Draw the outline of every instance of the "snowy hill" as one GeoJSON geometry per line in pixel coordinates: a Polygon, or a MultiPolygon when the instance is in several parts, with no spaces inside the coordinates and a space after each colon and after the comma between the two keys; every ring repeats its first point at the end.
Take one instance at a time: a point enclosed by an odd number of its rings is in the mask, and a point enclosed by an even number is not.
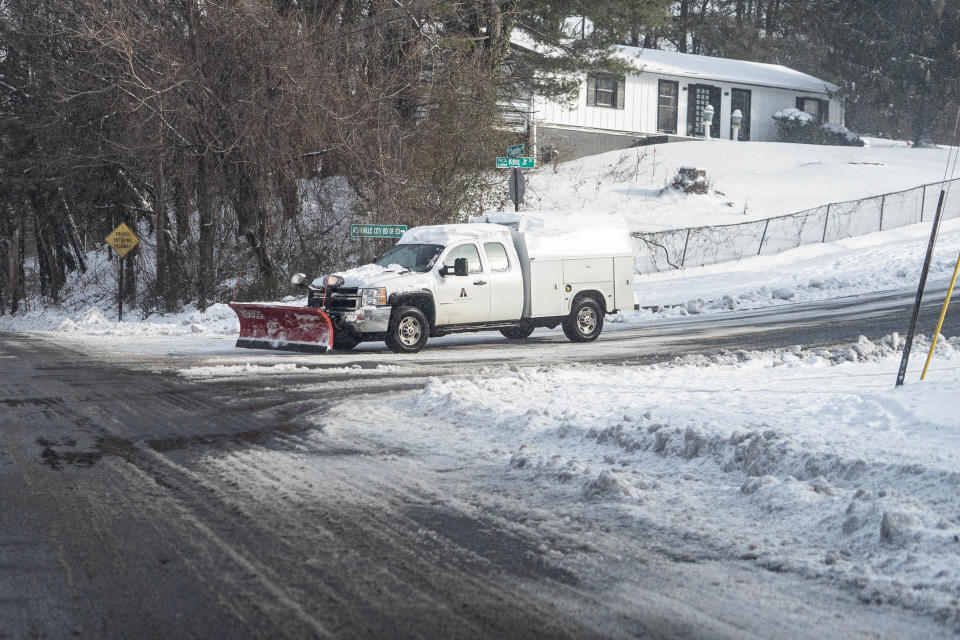
{"type": "Polygon", "coordinates": [[[614,151],[559,164],[555,173],[552,166],[543,166],[528,174],[524,208],[615,211],[626,217],[633,231],[651,231],[742,222],[787,214],[830,203],[863,198],[943,180],[947,149],[920,149],[901,146],[846,147],[776,143],[714,141],[708,142],[684,142],[614,151]],[[704,195],[685,194],[675,189],[665,189],[681,166],[695,166],[706,170],[711,192],[704,195]]]}

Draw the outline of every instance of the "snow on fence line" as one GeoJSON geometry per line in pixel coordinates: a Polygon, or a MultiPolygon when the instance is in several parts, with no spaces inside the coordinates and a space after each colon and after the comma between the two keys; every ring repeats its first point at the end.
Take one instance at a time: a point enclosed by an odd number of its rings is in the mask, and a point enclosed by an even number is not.
{"type": "MultiPolygon", "coordinates": [[[[795,213],[750,222],[680,229],[652,233],[632,232],[631,238],[637,273],[657,272],[738,260],[759,255],[772,255],[807,244],[829,242],[932,220],[935,214],[941,187],[948,188],[951,181],[932,183],[909,189],[851,201],[832,203],[795,213]]],[[[960,200],[946,198],[943,219],[960,218],[960,200]]]]}

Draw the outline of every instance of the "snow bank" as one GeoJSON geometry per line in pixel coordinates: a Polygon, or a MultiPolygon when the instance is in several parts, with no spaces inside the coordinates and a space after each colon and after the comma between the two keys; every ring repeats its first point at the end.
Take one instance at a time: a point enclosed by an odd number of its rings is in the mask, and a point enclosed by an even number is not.
{"type": "Polygon", "coordinates": [[[359,429],[371,429],[405,447],[422,447],[501,465],[510,483],[524,480],[546,491],[560,491],[569,504],[605,504],[604,519],[630,527],[630,522],[671,529],[768,568],[834,581],[853,589],[863,601],[892,603],[920,610],[960,628],[960,421],[955,399],[960,390],[960,339],[942,340],[928,382],[892,389],[903,339],[892,336],[875,343],[865,339],[838,350],[802,349],[690,358],[659,366],[525,368],[462,379],[431,379],[422,392],[401,397],[359,429]]]}
{"type": "Polygon", "coordinates": [[[556,173],[549,165],[527,172],[527,191],[522,209],[618,213],[627,221],[631,230],[649,232],[689,227],[738,223],[797,212],[834,202],[854,200],[941,181],[948,153],[947,149],[918,149],[870,138],[871,147],[845,147],[762,142],[690,141],[613,151],[560,164],[556,173]],[[680,166],[694,166],[705,169],[711,190],[707,195],[688,194],[672,189],[663,189],[671,182],[680,166]]]}
{"type": "Polygon", "coordinates": [[[25,331],[51,331],[60,333],[109,336],[178,335],[204,334],[235,335],[239,333],[239,323],[233,310],[227,304],[215,303],[202,312],[191,305],[180,313],[168,314],[155,314],[142,318],[128,311],[123,322],[118,322],[116,308],[93,307],[78,311],[71,311],[55,308],[41,308],[15,316],[0,316],[0,330],[25,331]]]}
{"type": "MultiPolygon", "coordinates": [[[[916,289],[930,231],[929,222],[825,244],[807,245],[778,255],[755,257],[740,261],[674,271],[635,276],[635,298],[642,307],[652,307],[659,316],[677,316],[762,308],[792,303],[807,302],[885,291],[916,289]]],[[[948,283],[960,250],[960,219],[943,222],[932,262],[928,284],[928,292],[948,283]]],[[[627,312],[613,318],[614,322],[641,322],[652,314],[650,309],[637,312],[627,312]]]]}

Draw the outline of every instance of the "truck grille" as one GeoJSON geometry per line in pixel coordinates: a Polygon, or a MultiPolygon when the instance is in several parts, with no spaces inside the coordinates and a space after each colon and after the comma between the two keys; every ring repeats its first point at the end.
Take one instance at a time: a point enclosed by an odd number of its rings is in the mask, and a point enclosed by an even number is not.
{"type": "MultiPolygon", "coordinates": [[[[331,288],[326,296],[327,310],[346,311],[352,311],[359,308],[358,288],[331,288]]],[[[322,305],[324,298],[324,291],[318,291],[310,292],[308,299],[308,306],[317,308],[322,305]]]]}

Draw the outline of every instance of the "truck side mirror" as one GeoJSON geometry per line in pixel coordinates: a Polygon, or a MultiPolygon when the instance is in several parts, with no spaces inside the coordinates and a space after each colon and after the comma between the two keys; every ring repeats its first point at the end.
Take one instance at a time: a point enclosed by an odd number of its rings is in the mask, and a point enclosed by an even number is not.
{"type": "Polygon", "coordinates": [[[446,277],[450,275],[461,276],[468,276],[468,264],[466,258],[455,258],[453,269],[448,265],[442,266],[438,273],[443,277],[446,277]]]}

